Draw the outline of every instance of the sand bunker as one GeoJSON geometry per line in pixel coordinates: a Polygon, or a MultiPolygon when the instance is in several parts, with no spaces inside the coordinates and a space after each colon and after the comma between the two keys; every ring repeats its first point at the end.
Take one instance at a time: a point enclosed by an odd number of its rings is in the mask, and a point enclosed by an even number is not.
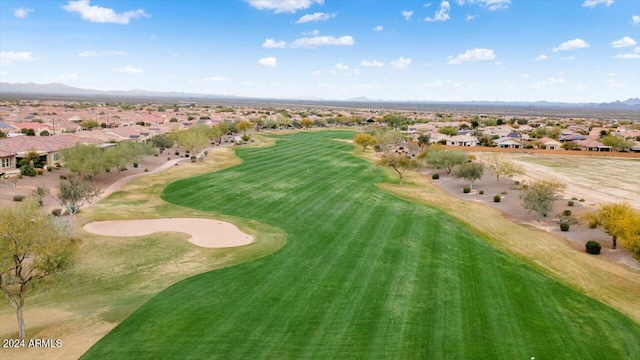
{"type": "Polygon", "coordinates": [[[156,232],[181,232],[191,235],[188,241],[198,246],[210,248],[221,248],[241,246],[249,244],[253,241],[253,237],[242,232],[234,225],[230,223],[217,220],[198,218],[164,218],[159,219],[118,220],[108,221],[99,221],[87,223],[83,228],[90,233],[107,236],[128,237],[142,236],[149,235],[156,232]]]}

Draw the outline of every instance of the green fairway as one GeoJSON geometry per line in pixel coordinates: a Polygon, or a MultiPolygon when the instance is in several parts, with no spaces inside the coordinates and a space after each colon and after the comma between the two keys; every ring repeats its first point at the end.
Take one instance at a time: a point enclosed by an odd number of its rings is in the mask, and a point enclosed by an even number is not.
{"type": "Polygon", "coordinates": [[[640,326],[621,314],[537,272],[497,250],[448,215],[382,192],[374,184],[388,180],[381,170],[352,154],[353,146],[337,139],[351,139],[353,132],[305,132],[280,137],[275,147],[237,149],[244,163],[225,170],[171,183],[162,195],[168,202],[209,212],[250,219],[282,229],[287,235],[287,244],[277,252],[259,260],[195,276],[171,286],[146,303],[89,350],[84,357],[90,359],[174,358],[178,359],[337,358],[384,359],[428,358],[519,359],[640,359],[640,326]]]}

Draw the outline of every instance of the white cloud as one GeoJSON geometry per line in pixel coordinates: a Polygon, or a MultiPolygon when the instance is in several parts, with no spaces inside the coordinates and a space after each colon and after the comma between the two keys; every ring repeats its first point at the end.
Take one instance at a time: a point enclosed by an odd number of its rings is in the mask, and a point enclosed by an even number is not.
{"type": "Polygon", "coordinates": [[[262,66],[263,67],[277,67],[278,63],[276,58],[274,57],[267,57],[258,60],[258,65],[262,66]]]}
{"type": "Polygon", "coordinates": [[[373,31],[383,31],[384,29],[382,25],[379,25],[375,27],[374,26],[373,31]]]}
{"type": "Polygon", "coordinates": [[[618,74],[614,72],[610,72],[605,75],[610,76],[614,77],[612,76],[617,76],[618,74]]]}
{"type": "Polygon", "coordinates": [[[527,79],[531,76],[527,73],[522,73],[520,76],[523,78],[527,79]]]}
{"type": "Polygon", "coordinates": [[[366,84],[359,84],[353,85],[346,87],[341,88],[342,91],[358,91],[375,89],[379,88],[379,85],[374,84],[370,84],[364,83],[366,84]]]}
{"type": "Polygon", "coordinates": [[[74,73],[70,73],[72,74],[66,74],[58,76],[57,79],[61,81],[65,81],[78,79],[78,75],[74,73]]]}
{"type": "Polygon", "coordinates": [[[440,5],[440,7],[435,13],[433,18],[428,17],[424,19],[426,20],[424,21],[434,22],[439,21],[443,22],[449,20],[450,18],[449,14],[450,10],[450,4],[447,0],[443,0],[440,5]]]}
{"type": "Polygon", "coordinates": [[[276,13],[294,13],[299,10],[307,9],[308,8],[316,3],[322,5],[324,4],[324,0],[244,0],[252,6],[260,10],[272,10],[276,13]]]}
{"type": "Polygon", "coordinates": [[[408,69],[412,62],[413,61],[409,58],[408,58],[401,57],[396,60],[390,62],[390,66],[395,69],[402,70],[408,69]]]}
{"type": "Polygon", "coordinates": [[[474,15],[466,15],[465,20],[466,21],[471,21],[475,19],[477,17],[474,15]]]}
{"type": "Polygon", "coordinates": [[[624,37],[611,43],[611,46],[615,48],[620,48],[633,46],[637,44],[636,41],[628,36],[624,36],[624,37]]]}
{"type": "Polygon", "coordinates": [[[542,54],[538,55],[535,59],[534,57],[534,60],[539,61],[548,60],[549,58],[548,56],[544,54],[542,54]]]}
{"type": "Polygon", "coordinates": [[[28,17],[29,13],[33,13],[35,11],[31,8],[30,8],[20,7],[22,8],[18,8],[14,9],[14,13],[13,13],[15,17],[21,19],[25,19],[28,17]]]}
{"type": "Polygon", "coordinates": [[[346,35],[337,38],[333,36],[327,36],[305,37],[297,39],[291,44],[292,49],[293,48],[301,47],[306,48],[314,48],[320,46],[326,46],[330,45],[341,46],[350,46],[354,44],[353,36],[346,35]]]}
{"type": "Polygon", "coordinates": [[[427,3],[423,4],[423,7],[426,8],[430,7],[431,5],[430,1],[429,3],[427,3]]]}
{"type": "Polygon", "coordinates": [[[276,42],[274,39],[270,38],[268,38],[263,42],[262,47],[267,48],[285,48],[286,46],[286,42],[284,41],[280,41],[276,42]]]}
{"type": "Polygon", "coordinates": [[[565,57],[562,57],[561,60],[573,60],[577,57],[573,56],[569,56],[565,57]]]}
{"type": "Polygon", "coordinates": [[[409,21],[411,18],[414,12],[410,10],[409,11],[403,10],[402,12],[402,16],[404,17],[406,21],[409,21]]]}
{"type": "Polygon", "coordinates": [[[483,61],[492,60],[496,57],[492,49],[476,48],[471,50],[467,49],[465,52],[460,54],[456,57],[449,56],[448,64],[461,64],[465,62],[483,61]]]}
{"type": "Polygon", "coordinates": [[[625,54],[619,54],[614,56],[614,58],[621,59],[640,59],[640,54],[636,53],[629,53],[625,54]]]}
{"type": "Polygon", "coordinates": [[[536,90],[544,90],[551,86],[565,83],[565,82],[564,78],[550,78],[545,81],[537,82],[531,85],[530,88],[536,90]]]}
{"type": "Polygon", "coordinates": [[[150,15],[146,14],[143,9],[132,10],[121,13],[116,13],[113,9],[90,5],[90,0],[79,0],[75,1],[68,1],[67,5],[62,6],[63,9],[69,12],[78,12],[84,20],[96,23],[107,23],[128,24],[133,19],[137,19],[143,17],[150,17],[150,15]]]}
{"type": "Polygon", "coordinates": [[[324,13],[320,12],[318,12],[311,14],[307,14],[299,18],[296,24],[300,24],[310,22],[315,22],[326,21],[330,19],[335,17],[336,15],[335,13],[331,14],[324,13]]]}
{"type": "Polygon", "coordinates": [[[462,6],[466,3],[471,4],[479,4],[479,5],[487,8],[488,10],[493,11],[508,8],[512,0],[456,0],[457,4],[462,6]]]}
{"type": "Polygon", "coordinates": [[[129,55],[125,52],[112,50],[114,51],[98,51],[93,50],[89,51],[84,51],[78,54],[79,57],[92,57],[111,56],[116,56],[129,55]]]}
{"type": "Polygon", "coordinates": [[[227,79],[223,77],[217,76],[213,76],[209,77],[206,77],[200,80],[203,82],[223,82],[227,81],[227,79]]]}
{"type": "Polygon", "coordinates": [[[11,64],[14,62],[30,62],[35,60],[33,56],[32,52],[24,52],[2,51],[0,54],[0,63],[5,64],[11,64]]]}
{"type": "Polygon", "coordinates": [[[423,90],[433,88],[438,88],[443,87],[444,83],[440,80],[436,80],[436,81],[424,83],[416,86],[415,85],[414,89],[419,90],[423,90]]]}
{"type": "Polygon", "coordinates": [[[334,68],[338,70],[348,70],[349,68],[349,66],[342,63],[339,63],[335,65],[334,68]]]}
{"type": "Polygon", "coordinates": [[[633,15],[632,18],[632,24],[635,25],[639,25],[640,23],[640,15],[633,15]]]}
{"type": "Polygon", "coordinates": [[[352,73],[355,76],[359,76],[361,72],[360,69],[357,68],[353,70],[352,73]]]}
{"type": "Polygon", "coordinates": [[[384,65],[384,63],[377,60],[367,61],[369,60],[363,60],[361,63],[362,66],[369,67],[383,67],[384,65]]]}
{"type": "Polygon", "coordinates": [[[302,35],[307,36],[315,36],[319,34],[320,32],[320,31],[316,29],[311,31],[305,32],[303,32],[302,35]]]}
{"type": "Polygon", "coordinates": [[[174,53],[172,57],[174,58],[172,59],[177,59],[181,56],[177,53],[174,53]]]}
{"type": "Polygon", "coordinates": [[[616,80],[612,79],[607,79],[605,82],[605,87],[609,89],[624,88],[626,88],[626,83],[624,82],[617,82],[616,80]]]}
{"type": "Polygon", "coordinates": [[[127,65],[127,66],[120,68],[115,68],[113,69],[115,72],[131,74],[138,74],[143,72],[143,69],[139,68],[136,68],[130,65],[127,65]]]}
{"type": "Polygon", "coordinates": [[[312,72],[312,75],[316,76],[322,74],[322,71],[318,70],[316,70],[312,72]]]}
{"type": "Polygon", "coordinates": [[[603,4],[607,7],[611,6],[614,2],[614,0],[585,0],[582,5],[584,7],[586,7],[593,8],[599,4],[603,4]]]}
{"type": "Polygon", "coordinates": [[[566,41],[559,45],[559,46],[552,49],[554,52],[563,51],[573,50],[578,49],[589,48],[590,46],[587,42],[581,39],[577,38],[575,39],[566,41]]]}

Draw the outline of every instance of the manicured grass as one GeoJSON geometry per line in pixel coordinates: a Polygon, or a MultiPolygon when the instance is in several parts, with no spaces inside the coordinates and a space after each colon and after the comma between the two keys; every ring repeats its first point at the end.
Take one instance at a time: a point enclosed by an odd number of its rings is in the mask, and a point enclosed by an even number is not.
{"type": "Polygon", "coordinates": [[[223,359],[284,358],[509,358],[637,358],[640,354],[640,326],[623,315],[534,270],[498,250],[444,213],[384,193],[375,184],[386,180],[384,173],[363,159],[351,155],[352,145],[331,139],[353,137],[349,132],[314,132],[283,136],[275,147],[236,150],[244,162],[237,167],[172,183],[164,191],[163,199],[182,206],[249,219],[285,230],[288,244],[273,254],[252,262],[195,276],[169,287],[142,306],[85,354],[85,358],[219,358],[223,359]]]}

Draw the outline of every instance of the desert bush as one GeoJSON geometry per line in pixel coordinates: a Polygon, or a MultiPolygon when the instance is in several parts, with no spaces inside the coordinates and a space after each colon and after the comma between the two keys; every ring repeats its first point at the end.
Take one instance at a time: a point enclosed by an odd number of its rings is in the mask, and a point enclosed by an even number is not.
{"type": "Polygon", "coordinates": [[[497,193],[494,197],[493,201],[497,203],[501,201],[501,196],[498,194],[497,193]]]}
{"type": "Polygon", "coordinates": [[[126,166],[122,166],[118,169],[121,171],[126,171],[127,169],[127,167],[126,166]]]}
{"type": "Polygon", "coordinates": [[[180,154],[179,150],[178,152],[177,150],[175,153],[176,156],[179,156],[180,154]]]}
{"type": "Polygon", "coordinates": [[[24,176],[26,176],[35,177],[37,174],[35,169],[28,165],[24,165],[20,167],[20,174],[24,176]]]}
{"type": "Polygon", "coordinates": [[[38,168],[36,168],[35,171],[37,175],[43,175],[44,173],[44,169],[38,168]]]}
{"type": "Polygon", "coordinates": [[[583,198],[579,199],[579,202],[585,202],[585,199],[581,199],[583,198]]]}
{"type": "Polygon", "coordinates": [[[438,173],[434,173],[433,175],[432,173],[432,179],[436,180],[439,179],[439,175],[438,173]]]}
{"type": "Polygon", "coordinates": [[[564,216],[571,216],[572,214],[571,210],[564,210],[562,214],[564,216]]]}
{"type": "Polygon", "coordinates": [[[579,199],[576,197],[572,197],[571,200],[576,201],[579,199]]]}
{"type": "Polygon", "coordinates": [[[14,201],[19,202],[23,201],[25,197],[24,195],[15,195],[13,198],[14,201]]]}
{"type": "Polygon", "coordinates": [[[585,245],[587,254],[588,253],[589,254],[596,255],[600,253],[601,249],[601,245],[596,241],[590,240],[585,245]]]}
{"type": "Polygon", "coordinates": [[[465,186],[464,188],[463,186],[463,193],[470,193],[470,189],[471,190],[469,186],[465,186]]]}
{"type": "Polygon", "coordinates": [[[65,175],[59,175],[59,178],[62,180],[67,180],[67,176],[65,175]]]}
{"type": "Polygon", "coordinates": [[[53,170],[53,167],[51,166],[47,166],[46,169],[49,173],[50,172],[53,170]]]}
{"type": "Polygon", "coordinates": [[[567,205],[570,206],[574,206],[575,205],[574,201],[570,200],[571,201],[568,201],[567,205]]]}
{"type": "Polygon", "coordinates": [[[190,158],[192,163],[195,163],[197,159],[197,157],[195,156],[191,156],[190,158]]]}
{"type": "Polygon", "coordinates": [[[139,164],[136,162],[134,162],[133,165],[134,168],[138,168],[139,164]]]}
{"type": "Polygon", "coordinates": [[[570,224],[567,222],[561,222],[560,225],[560,230],[564,232],[569,231],[570,227],[570,224]]]}
{"type": "Polygon", "coordinates": [[[61,216],[62,212],[62,209],[54,209],[51,211],[51,215],[55,217],[57,217],[61,216]]]}
{"type": "Polygon", "coordinates": [[[484,193],[484,191],[483,190],[479,190],[478,193],[478,194],[483,195],[484,193]]]}

